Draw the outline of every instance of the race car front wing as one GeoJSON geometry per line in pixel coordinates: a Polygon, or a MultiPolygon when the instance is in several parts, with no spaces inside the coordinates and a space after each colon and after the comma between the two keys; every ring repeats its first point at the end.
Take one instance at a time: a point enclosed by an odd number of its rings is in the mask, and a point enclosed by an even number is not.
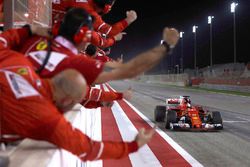
{"type": "Polygon", "coordinates": [[[223,125],[222,124],[218,124],[202,123],[202,124],[200,128],[194,128],[191,126],[189,125],[191,124],[180,122],[176,123],[170,123],[170,129],[173,130],[184,129],[189,130],[193,129],[202,130],[218,130],[223,129],[223,125]]]}

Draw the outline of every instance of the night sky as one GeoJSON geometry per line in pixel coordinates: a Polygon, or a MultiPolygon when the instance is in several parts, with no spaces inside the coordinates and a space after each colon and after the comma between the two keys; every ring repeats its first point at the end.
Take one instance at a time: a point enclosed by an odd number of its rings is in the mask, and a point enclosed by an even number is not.
{"type": "MultiPolygon", "coordinates": [[[[210,61],[210,47],[209,43],[210,37],[209,32],[209,26],[207,22],[207,16],[212,14],[215,18],[213,20],[213,64],[233,63],[233,15],[230,11],[231,0],[156,0],[152,1],[148,0],[116,0],[111,12],[103,18],[109,23],[113,23],[125,17],[125,11],[134,9],[138,15],[138,19],[124,31],[128,33],[123,40],[117,43],[112,49],[111,57],[115,58],[123,53],[125,61],[130,59],[139,53],[148,49],[160,43],[162,31],[165,26],[174,27],[180,31],[184,31],[183,46],[184,68],[194,68],[194,35],[192,32],[192,26],[197,25],[198,27],[196,35],[197,39],[197,67],[202,68],[208,66],[210,61]]],[[[239,0],[237,1],[233,1],[239,4],[236,9],[236,27],[237,49],[237,62],[245,63],[250,62],[250,55],[249,51],[250,45],[250,0],[239,0]]],[[[171,56],[165,58],[152,72],[165,72],[176,64],[180,64],[181,50],[181,41],[179,43],[171,56]]]]}

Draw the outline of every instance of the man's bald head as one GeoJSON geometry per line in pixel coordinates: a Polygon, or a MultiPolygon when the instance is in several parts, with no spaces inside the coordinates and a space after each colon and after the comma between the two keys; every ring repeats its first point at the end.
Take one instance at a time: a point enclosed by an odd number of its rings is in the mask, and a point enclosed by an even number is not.
{"type": "Polygon", "coordinates": [[[77,71],[72,69],[67,69],[58,74],[54,77],[51,79],[54,87],[54,99],[56,103],[57,107],[61,108],[59,109],[67,110],[71,109],[74,105],[82,101],[85,96],[86,96],[87,86],[86,81],[82,75],[77,71]]]}

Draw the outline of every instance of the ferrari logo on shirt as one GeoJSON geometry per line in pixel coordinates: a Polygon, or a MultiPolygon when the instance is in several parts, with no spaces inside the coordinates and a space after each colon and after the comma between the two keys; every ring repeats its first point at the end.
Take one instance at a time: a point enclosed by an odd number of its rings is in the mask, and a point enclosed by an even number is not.
{"type": "Polygon", "coordinates": [[[41,42],[37,44],[36,49],[37,50],[43,50],[47,48],[47,43],[45,41],[41,41],[41,42]]]}
{"type": "Polygon", "coordinates": [[[21,75],[27,75],[28,74],[28,70],[25,68],[21,68],[17,70],[17,73],[21,75]]]}

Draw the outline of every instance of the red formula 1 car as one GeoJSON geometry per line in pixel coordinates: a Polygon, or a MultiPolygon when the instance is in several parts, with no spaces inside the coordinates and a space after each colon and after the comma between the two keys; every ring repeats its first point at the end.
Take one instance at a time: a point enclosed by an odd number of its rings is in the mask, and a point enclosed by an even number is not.
{"type": "Polygon", "coordinates": [[[154,113],[155,115],[155,121],[158,122],[163,122],[166,116],[166,127],[167,129],[178,130],[184,130],[182,129],[191,130],[205,130],[203,131],[212,130],[219,130],[223,129],[223,123],[222,118],[220,112],[216,111],[211,112],[203,109],[203,107],[199,106],[191,105],[191,101],[189,96],[181,96],[177,98],[166,99],[167,106],[156,106],[154,113]]]}

